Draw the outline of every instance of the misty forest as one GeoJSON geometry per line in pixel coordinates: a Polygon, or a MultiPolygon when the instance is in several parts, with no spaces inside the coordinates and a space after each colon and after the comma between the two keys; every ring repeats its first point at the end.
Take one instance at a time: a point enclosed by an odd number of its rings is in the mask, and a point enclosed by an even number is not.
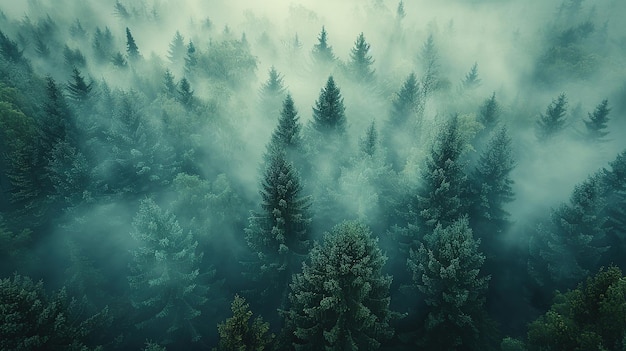
{"type": "Polygon", "coordinates": [[[145,0],[0,0],[0,350],[527,350],[626,351],[626,25],[624,0],[403,0],[287,1],[145,0]]]}

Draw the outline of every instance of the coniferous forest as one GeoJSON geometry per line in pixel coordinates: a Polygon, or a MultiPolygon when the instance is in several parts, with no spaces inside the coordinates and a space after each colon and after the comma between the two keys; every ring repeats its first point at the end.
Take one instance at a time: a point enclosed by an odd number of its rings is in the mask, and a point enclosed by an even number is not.
{"type": "Polygon", "coordinates": [[[0,350],[380,350],[626,351],[626,35],[625,1],[421,0],[272,1],[158,0],[0,0],[0,350]]]}

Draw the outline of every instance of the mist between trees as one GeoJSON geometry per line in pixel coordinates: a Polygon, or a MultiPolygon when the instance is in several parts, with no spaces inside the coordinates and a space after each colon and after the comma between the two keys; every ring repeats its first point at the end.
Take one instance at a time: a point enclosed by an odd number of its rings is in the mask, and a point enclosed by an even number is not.
{"type": "Polygon", "coordinates": [[[274,2],[37,0],[0,2],[0,350],[416,350],[623,350],[626,346],[626,146],[626,31],[620,14],[626,13],[626,2],[569,0],[531,4],[524,1],[316,1],[274,2]]]}

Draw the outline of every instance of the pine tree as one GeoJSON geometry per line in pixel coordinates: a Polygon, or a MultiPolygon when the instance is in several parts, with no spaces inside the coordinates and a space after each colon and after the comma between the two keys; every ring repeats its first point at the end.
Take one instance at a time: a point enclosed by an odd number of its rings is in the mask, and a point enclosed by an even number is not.
{"type": "Polygon", "coordinates": [[[78,205],[86,194],[90,183],[90,168],[86,159],[82,153],[65,141],[62,141],[55,144],[50,153],[46,168],[46,173],[50,180],[54,191],[49,195],[55,202],[57,206],[61,205],[63,208],[78,205]]]}
{"type": "Polygon", "coordinates": [[[421,56],[421,65],[423,69],[423,76],[421,81],[422,93],[425,98],[433,92],[439,89],[440,80],[439,73],[439,54],[434,42],[434,38],[431,33],[422,47],[421,56]]]}
{"type": "Polygon", "coordinates": [[[130,14],[124,5],[118,0],[116,0],[116,2],[114,6],[114,11],[115,15],[124,19],[128,19],[130,18],[130,14]]]}
{"type": "Polygon", "coordinates": [[[81,74],[81,73],[77,68],[73,68],[72,80],[67,83],[67,88],[69,95],[70,99],[77,103],[82,103],[86,102],[89,98],[93,87],[93,81],[88,84],[85,82],[85,78],[81,74]]]}
{"type": "Polygon", "coordinates": [[[93,39],[92,46],[96,59],[100,62],[105,62],[110,60],[113,55],[114,51],[113,44],[113,37],[111,32],[109,28],[105,27],[104,32],[97,26],[93,39]]]}
{"type": "Polygon", "coordinates": [[[566,120],[567,98],[565,94],[561,93],[556,100],[553,100],[551,104],[547,108],[545,114],[540,114],[537,123],[537,136],[540,141],[547,141],[556,135],[564,128],[566,120]]]}
{"type": "Polygon", "coordinates": [[[310,197],[302,196],[302,186],[298,175],[292,164],[286,160],[286,154],[282,151],[278,150],[270,155],[263,177],[260,194],[262,198],[261,212],[252,212],[249,220],[249,224],[245,231],[248,245],[257,257],[260,271],[256,279],[262,280],[265,287],[264,294],[269,294],[269,298],[283,298],[278,304],[284,304],[285,289],[292,274],[296,271],[310,247],[308,228],[311,221],[308,212],[311,201],[310,197]]]}
{"type": "Polygon", "coordinates": [[[287,333],[292,336],[293,345],[281,345],[286,348],[294,348],[298,350],[373,350],[379,348],[380,344],[394,333],[388,324],[393,314],[389,309],[389,288],[392,277],[383,274],[382,270],[386,260],[368,228],[357,222],[343,222],[324,235],[324,244],[316,244],[310,255],[310,260],[303,265],[302,272],[294,276],[289,297],[291,304],[290,309],[284,312],[287,333]]]}
{"type": "Polygon", "coordinates": [[[273,65],[269,71],[269,76],[266,82],[261,87],[259,92],[261,100],[261,109],[265,117],[271,118],[275,118],[279,111],[279,107],[285,93],[285,89],[283,81],[283,78],[273,65]]]}
{"type": "Polygon", "coordinates": [[[319,66],[326,66],[334,62],[336,59],[332,49],[332,46],[328,45],[327,33],[324,26],[323,26],[321,31],[318,37],[318,43],[314,45],[312,52],[313,58],[315,63],[319,66]]]}
{"type": "Polygon", "coordinates": [[[481,80],[478,76],[478,68],[477,63],[474,63],[474,64],[463,80],[462,83],[463,88],[464,88],[469,90],[474,89],[480,85],[481,81],[481,80]]]}
{"type": "Polygon", "coordinates": [[[174,64],[178,64],[183,62],[186,54],[187,49],[184,42],[184,37],[177,31],[172,41],[169,45],[168,54],[168,60],[174,64]]]}
{"type": "Polygon", "coordinates": [[[374,156],[377,150],[378,146],[378,133],[376,128],[375,121],[372,121],[366,132],[364,137],[360,139],[360,148],[363,153],[370,156],[374,156]]]}
{"type": "Polygon", "coordinates": [[[127,50],[127,54],[130,61],[135,61],[140,58],[140,55],[139,50],[131,33],[130,29],[126,26],[127,50]]]}
{"type": "Polygon", "coordinates": [[[8,37],[0,30],[0,53],[9,61],[16,63],[23,61],[23,50],[20,50],[17,43],[8,37]]]}
{"type": "Polygon", "coordinates": [[[424,240],[417,251],[412,251],[408,264],[418,289],[425,295],[425,300],[428,307],[428,316],[425,323],[427,349],[438,350],[483,349],[475,346],[480,337],[485,295],[490,277],[480,275],[485,258],[478,249],[480,240],[475,240],[465,216],[446,227],[438,224],[432,232],[425,235],[424,240]]]}
{"type": "Polygon", "coordinates": [[[231,305],[233,316],[222,323],[218,324],[219,340],[218,351],[262,351],[268,349],[274,336],[268,334],[269,328],[269,324],[263,321],[262,317],[257,317],[250,323],[253,313],[249,310],[249,306],[244,298],[236,295],[231,305]]]}
{"type": "Polygon", "coordinates": [[[605,141],[604,137],[605,137],[610,133],[606,131],[609,119],[608,115],[611,110],[608,106],[608,100],[605,99],[597,106],[593,114],[588,113],[588,120],[582,121],[585,123],[586,129],[587,138],[592,141],[599,141],[597,142],[605,141]]]}
{"type": "Polygon", "coordinates": [[[321,90],[320,95],[313,108],[313,119],[312,123],[314,128],[318,131],[324,134],[332,133],[345,134],[346,126],[345,108],[344,105],[340,90],[336,85],[332,76],[329,76],[326,86],[321,90]]]}
{"type": "Polygon", "coordinates": [[[445,228],[466,214],[466,206],[463,196],[466,189],[467,178],[464,172],[464,165],[460,158],[465,145],[460,135],[458,116],[455,115],[441,128],[430,151],[430,155],[426,160],[426,166],[422,172],[423,182],[418,192],[417,197],[416,209],[425,226],[431,230],[440,224],[445,228]]]}
{"type": "Polygon", "coordinates": [[[189,82],[186,78],[182,78],[178,85],[179,89],[177,90],[177,94],[178,100],[181,104],[187,108],[190,108],[193,104],[194,98],[194,94],[193,96],[194,91],[192,90],[189,82]]]}
{"type": "Polygon", "coordinates": [[[420,109],[420,91],[419,84],[414,73],[411,73],[404,82],[400,90],[396,93],[392,102],[392,107],[390,119],[391,125],[402,129],[407,126],[412,116],[415,116],[420,109]]]}
{"type": "Polygon", "coordinates": [[[168,97],[173,98],[177,96],[178,90],[175,82],[174,81],[174,76],[170,70],[166,69],[164,76],[164,91],[165,93],[168,97]]]}
{"type": "Polygon", "coordinates": [[[124,56],[121,52],[118,51],[117,53],[112,56],[111,61],[113,65],[117,67],[124,68],[126,67],[128,63],[124,56]]]}
{"type": "Polygon", "coordinates": [[[139,328],[154,326],[159,330],[166,331],[162,334],[165,344],[183,336],[197,342],[200,338],[200,334],[194,322],[200,315],[202,306],[208,301],[209,281],[214,273],[213,269],[201,270],[202,253],[197,252],[197,244],[192,233],[185,234],[173,214],[163,210],[150,198],[141,201],[139,210],[133,221],[133,229],[130,234],[137,244],[136,248],[132,250],[133,260],[131,267],[131,274],[128,278],[131,290],[131,302],[144,318],[135,325],[139,328]]]}
{"type": "Polygon", "coordinates": [[[350,54],[350,61],[347,65],[347,69],[350,76],[355,80],[359,82],[371,82],[374,78],[374,70],[371,66],[373,65],[374,61],[372,57],[369,53],[370,45],[366,41],[363,33],[360,33],[355,42],[350,54]]]}
{"type": "Polygon", "coordinates": [[[289,150],[293,150],[301,146],[301,137],[300,133],[302,128],[299,119],[297,111],[294,105],[294,101],[289,93],[284,100],[282,110],[279,117],[278,124],[272,135],[270,146],[271,149],[280,149],[289,152],[289,150]]]}
{"type": "Polygon", "coordinates": [[[496,99],[495,91],[490,98],[486,99],[480,107],[478,117],[478,121],[485,126],[485,133],[488,135],[498,123],[500,118],[501,109],[496,99]]]}
{"type": "Polygon", "coordinates": [[[64,60],[67,66],[72,67],[86,67],[86,59],[82,52],[78,49],[72,49],[67,45],[65,45],[63,51],[64,60]]]}
{"type": "Polygon", "coordinates": [[[193,72],[193,71],[197,65],[198,61],[196,49],[192,41],[190,40],[187,46],[187,52],[184,60],[185,62],[185,71],[188,73],[193,72]]]}

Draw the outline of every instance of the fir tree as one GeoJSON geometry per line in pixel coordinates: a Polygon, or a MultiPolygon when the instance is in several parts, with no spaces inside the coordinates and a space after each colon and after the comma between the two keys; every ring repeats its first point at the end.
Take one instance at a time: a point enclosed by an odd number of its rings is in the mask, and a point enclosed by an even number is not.
{"type": "Polygon", "coordinates": [[[139,329],[155,325],[157,330],[164,330],[163,341],[167,343],[183,336],[194,341],[200,340],[200,334],[194,322],[200,316],[202,306],[208,301],[209,281],[214,272],[201,270],[202,253],[197,250],[198,243],[192,233],[185,234],[173,214],[163,210],[150,198],[141,201],[139,210],[133,221],[132,237],[138,245],[132,251],[133,261],[131,265],[131,274],[128,278],[131,290],[131,302],[144,318],[136,324],[139,329]]]}
{"type": "Polygon", "coordinates": [[[294,348],[298,350],[371,350],[379,348],[380,344],[394,334],[388,323],[393,315],[389,308],[389,288],[392,278],[383,274],[382,270],[386,260],[368,228],[357,222],[343,222],[324,235],[324,244],[316,244],[310,255],[310,260],[303,265],[302,272],[294,276],[290,294],[291,308],[283,313],[286,320],[286,329],[292,336],[293,345],[281,345],[286,348],[294,348]]]}
{"type": "Polygon", "coordinates": [[[109,28],[105,27],[104,31],[97,27],[93,38],[92,47],[94,51],[96,59],[100,62],[105,62],[111,59],[114,53],[113,36],[109,28]]]}
{"type": "Polygon", "coordinates": [[[540,114],[537,123],[537,136],[540,141],[547,141],[556,135],[564,128],[566,120],[567,98],[565,94],[561,93],[556,100],[553,100],[551,104],[547,108],[545,114],[540,114]]]}
{"type": "Polygon", "coordinates": [[[318,66],[325,66],[330,64],[335,61],[335,56],[332,49],[332,46],[328,45],[327,33],[324,26],[323,26],[321,31],[318,37],[318,43],[314,45],[312,52],[313,58],[318,66]]]}
{"type": "Polygon", "coordinates": [[[422,93],[425,97],[430,95],[433,92],[439,89],[440,80],[439,73],[439,54],[434,42],[434,38],[431,33],[422,47],[421,56],[421,64],[424,73],[421,81],[422,93]]]}
{"type": "Polygon", "coordinates": [[[83,27],[79,19],[76,19],[70,26],[69,31],[72,38],[79,39],[83,39],[86,35],[86,31],[83,27]]]}
{"type": "Polygon", "coordinates": [[[324,134],[331,132],[342,134],[345,133],[346,127],[345,107],[344,106],[340,90],[336,85],[332,76],[330,76],[327,81],[325,88],[321,90],[320,95],[313,108],[313,119],[312,123],[314,128],[318,131],[324,134]]]}
{"type": "Polygon", "coordinates": [[[184,42],[184,37],[177,31],[172,41],[169,45],[168,54],[168,59],[174,64],[178,64],[183,62],[186,54],[187,49],[184,42]]]}
{"type": "Polygon", "coordinates": [[[190,40],[187,46],[187,52],[184,60],[185,62],[185,70],[188,74],[189,73],[193,71],[197,65],[198,61],[196,49],[192,41],[190,40]]]}
{"type": "Polygon", "coordinates": [[[113,65],[117,67],[124,68],[126,67],[128,63],[124,56],[121,52],[118,51],[117,53],[112,56],[111,61],[113,65]]]}
{"type": "Polygon", "coordinates": [[[347,65],[348,72],[353,79],[359,82],[371,82],[374,78],[374,70],[371,66],[373,65],[374,61],[372,57],[369,53],[370,45],[366,41],[363,33],[360,33],[355,42],[350,54],[350,60],[347,65]]]}
{"type": "Polygon", "coordinates": [[[130,18],[130,14],[124,5],[118,0],[116,0],[116,2],[114,6],[114,11],[115,15],[124,19],[128,19],[130,18]]]}
{"type": "Polygon", "coordinates": [[[403,1],[401,0],[398,4],[396,11],[396,17],[398,21],[400,21],[405,18],[406,14],[403,1]]]}
{"type": "Polygon", "coordinates": [[[16,42],[7,37],[1,30],[0,33],[0,53],[9,61],[16,63],[21,62],[23,58],[23,50],[20,50],[16,42]]]}
{"type": "Polygon", "coordinates": [[[83,103],[89,99],[91,92],[93,88],[93,81],[88,84],[85,82],[85,78],[81,74],[81,72],[76,68],[74,68],[71,81],[67,83],[67,88],[69,95],[70,99],[77,103],[83,103]]]}
{"type": "Polygon", "coordinates": [[[164,76],[164,91],[165,93],[168,97],[173,98],[177,96],[178,90],[175,82],[174,81],[174,76],[170,70],[166,69],[164,76]]]}
{"type": "Polygon", "coordinates": [[[218,351],[262,351],[268,349],[274,336],[268,334],[269,328],[269,324],[263,321],[262,317],[257,317],[250,323],[253,313],[249,310],[249,306],[243,297],[236,295],[231,305],[232,316],[222,323],[218,324],[219,340],[218,351]]]}
{"type": "Polygon", "coordinates": [[[485,126],[485,133],[488,135],[498,123],[500,118],[501,109],[496,99],[495,91],[490,98],[486,99],[480,107],[478,117],[478,121],[485,126]]]}
{"type": "Polygon", "coordinates": [[[131,33],[130,29],[126,26],[126,35],[127,41],[126,46],[127,50],[127,54],[130,61],[134,61],[140,58],[140,55],[139,50],[131,33]]]}
{"type": "Polygon", "coordinates": [[[360,148],[363,153],[367,155],[372,156],[376,153],[378,146],[378,133],[376,128],[375,121],[372,121],[366,132],[364,137],[360,139],[360,148]]]}
{"type": "Polygon", "coordinates": [[[300,147],[301,143],[301,126],[296,108],[295,108],[293,99],[290,94],[288,94],[284,101],[277,126],[272,135],[271,142],[270,144],[272,149],[274,148],[288,151],[300,147]]]}
{"type": "Polygon", "coordinates": [[[482,310],[490,276],[481,276],[481,271],[485,258],[478,249],[480,240],[475,240],[466,217],[458,220],[445,228],[439,223],[432,232],[425,235],[424,240],[417,251],[412,251],[408,263],[416,285],[425,296],[425,300],[428,307],[428,316],[425,323],[427,349],[440,350],[483,349],[475,346],[481,335],[481,322],[484,317],[482,310]]]}
{"type": "Polygon", "coordinates": [[[464,165],[460,158],[464,148],[464,143],[460,135],[458,116],[454,115],[440,130],[430,151],[430,155],[426,160],[426,166],[422,172],[423,182],[417,196],[417,211],[425,226],[431,230],[439,224],[446,227],[462,217],[466,212],[466,205],[463,200],[463,196],[466,189],[467,178],[464,172],[464,165]]]}
{"type": "Polygon", "coordinates": [[[260,194],[262,198],[261,212],[252,212],[248,226],[245,231],[248,244],[257,257],[260,271],[257,279],[262,280],[266,289],[265,294],[273,293],[270,298],[283,298],[279,303],[284,305],[285,288],[291,276],[298,268],[304,256],[308,253],[310,246],[308,228],[310,221],[308,210],[310,206],[310,198],[302,195],[302,186],[298,175],[292,164],[287,160],[284,151],[278,150],[270,155],[263,177],[260,194]]]}
{"type": "Polygon", "coordinates": [[[285,93],[285,88],[283,82],[283,78],[273,65],[269,71],[269,76],[267,81],[261,86],[260,93],[263,99],[273,99],[281,96],[285,93]]]}
{"type": "Polygon", "coordinates": [[[608,106],[608,100],[605,99],[595,108],[594,114],[588,113],[588,120],[582,121],[585,123],[586,129],[587,138],[592,141],[605,141],[605,137],[610,133],[606,131],[609,119],[608,115],[611,110],[608,106]]]}
{"type": "Polygon", "coordinates": [[[412,116],[416,115],[420,107],[420,100],[419,102],[420,93],[419,84],[414,73],[411,73],[404,82],[400,90],[396,93],[392,102],[392,107],[390,119],[391,125],[402,129],[407,126],[412,116]]]}
{"type": "Polygon", "coordinates": [[[193,96],[194,91],[192,90],[189,82],[186,78],[182,78],[178,85],[179,87],[177,93],[178,100],[181,104],[187,108],[190,108],[193,104],[194,98],[194,94],[193,96]]]}
{"type": "Polygon", "coordinates": [[[67,66],[74,67],[86,67],[86,58],[79,49],[72,49],[66,44],[63,51],[64,60],[67,66]]]}
{"type": "Polygon", "coordinates": [[[623,253],[626,248],[626,151],[622,151],[610,165],[610,169],[603,169],[601,174],[604,186],[606,202],[606,209],[604,213],[607,217],[606,226],[608,243],[610,243],[609,250],[607,254],[608,260],[622,267],[626,267],[626,258],[623,253]]]}
{"type": "Polygon", "coordinates": [[[480,85],[481,81],[481,80],[478,76],[478,68],[477,63],[474,63],[474,64],[463,80],[462,83],[463,88],[464,88],[469,90],[474,89],[480,85]]]}

